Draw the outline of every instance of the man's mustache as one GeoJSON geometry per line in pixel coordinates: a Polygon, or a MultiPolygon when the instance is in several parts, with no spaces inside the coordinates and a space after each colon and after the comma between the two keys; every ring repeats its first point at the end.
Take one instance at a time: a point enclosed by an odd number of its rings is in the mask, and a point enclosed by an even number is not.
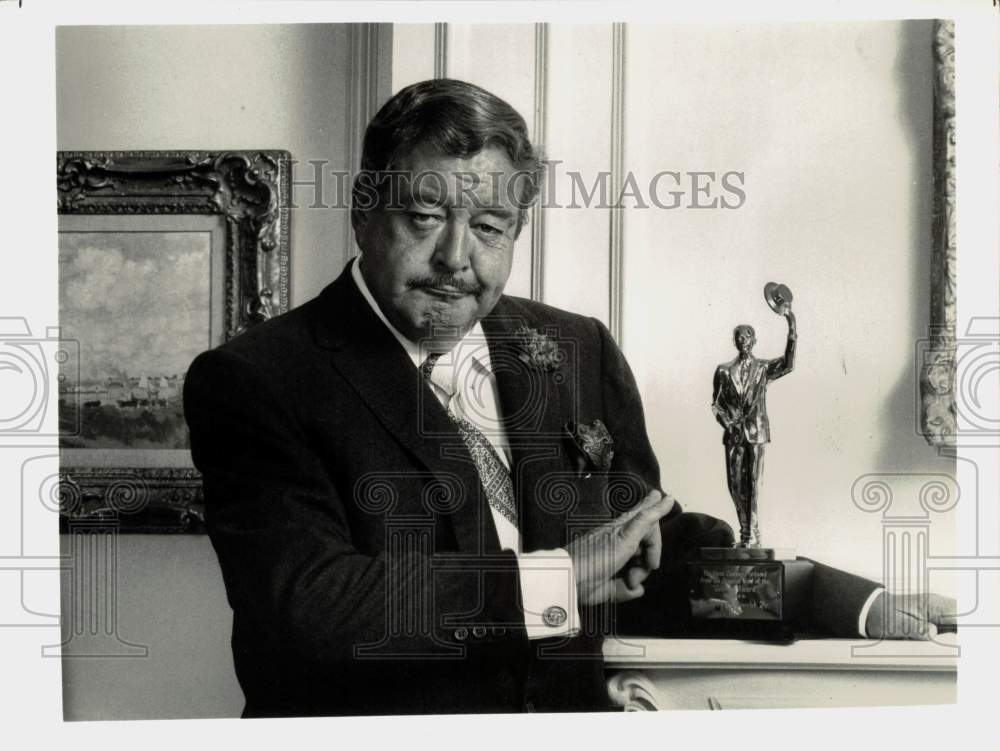
{"type": "Polygon", "coordinates": [[[448,288],[464,294],[479,296],[484,290],[483,286],[479,284],[452,277],[448,275],[441,274],[439,275],[432,275],[410,278],[406,284],[411,288],[448,288]]]}

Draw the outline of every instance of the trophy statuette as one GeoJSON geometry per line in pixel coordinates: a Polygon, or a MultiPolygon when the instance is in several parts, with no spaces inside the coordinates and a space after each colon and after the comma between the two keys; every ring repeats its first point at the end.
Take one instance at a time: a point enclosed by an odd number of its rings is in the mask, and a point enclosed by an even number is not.
{"type": "Polygon", "coordinates": [[[813,563],[795,559],[791,552],[762,547],[758,519],[758,493],[765,449],[771,438],[766,405],[767,385],[793,371],[797,337],[796,320],[791,308],[793,295],[786,285],[770,281],[764,288],[764,298],[771,310],[787,319],[788,332],[785,351],[781,358],[765,359],[754,357],[755,329],[743,323],[732,331],[737,357],[718,366],[714,374],[712,412],[723,430],[723,443],[728,489],[736,510],[740,529],[738,545],[730,548],[701,548],[699,559],[688,564],[690,617],[698,632],[723,636],[788,637],[805,614],[804,607],[810,598],[813,563]]]}

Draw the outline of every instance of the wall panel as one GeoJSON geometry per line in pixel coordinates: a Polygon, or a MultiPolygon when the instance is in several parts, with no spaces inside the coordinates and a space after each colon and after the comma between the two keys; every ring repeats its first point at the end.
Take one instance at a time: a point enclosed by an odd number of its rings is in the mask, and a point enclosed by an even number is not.
{"type": "Polygon", "coordinates": [[[551,25],[549,31],[548,143],[545,150],[548,159],[560,162],[553,167],[554,187],[549,197],[552,207],[546,209],[545,268],[544,298],[547,303],[593,316],[607,324],[609,320],[609,254],[610,213],[608,209],[588,203],[582,194],[603,179],[607,180],[610,167],[612,94],[612,28],[610,24],[594,25],[551,25]]]}

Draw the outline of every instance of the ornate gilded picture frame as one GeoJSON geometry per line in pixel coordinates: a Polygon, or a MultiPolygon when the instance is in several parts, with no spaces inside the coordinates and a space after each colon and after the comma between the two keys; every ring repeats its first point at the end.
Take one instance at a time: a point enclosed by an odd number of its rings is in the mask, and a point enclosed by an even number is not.
{"type": "Polygon", "coordinates": [[[955,41],[954,20],[936,20],[933,51],[935,64],[934,91],[933,144],[934,197],[933,201],[930,294],[930,317],[927,340],[919,343],[917,349],[919,381],[918,400],[918,433],[922,434],[930,445],[940,449],[954,446],[958,432],[957,379],[957,311],[956,294],[957,262],[956,226],[955,71],[955,41]]]}
{"type": "Polygon", "coordinates": [[[290,156],[286,151],[133,151],[127,152],[58,152],[60,339],[69,343],[59,367],[60,482],[59,497],[62,530],[79,520],[115,523],[120,531],[141,533],[204,532],[201,477],[192,464],[182,408],[183,377],[193,357],[288,309],[290,156]]]}

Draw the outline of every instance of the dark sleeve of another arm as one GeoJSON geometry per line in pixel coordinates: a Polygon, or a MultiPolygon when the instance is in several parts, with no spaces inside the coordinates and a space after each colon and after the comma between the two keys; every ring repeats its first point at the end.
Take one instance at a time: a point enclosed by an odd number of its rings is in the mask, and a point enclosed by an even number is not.
{"type": "Polygon", "coordinates": [[[879,583],[812,560],[814,566],[813,581],[813,597],[810,630],[846,638],[863,636],[859,632],[859,619],[864,606],[874,591],[883,588],[879,583]]]}

